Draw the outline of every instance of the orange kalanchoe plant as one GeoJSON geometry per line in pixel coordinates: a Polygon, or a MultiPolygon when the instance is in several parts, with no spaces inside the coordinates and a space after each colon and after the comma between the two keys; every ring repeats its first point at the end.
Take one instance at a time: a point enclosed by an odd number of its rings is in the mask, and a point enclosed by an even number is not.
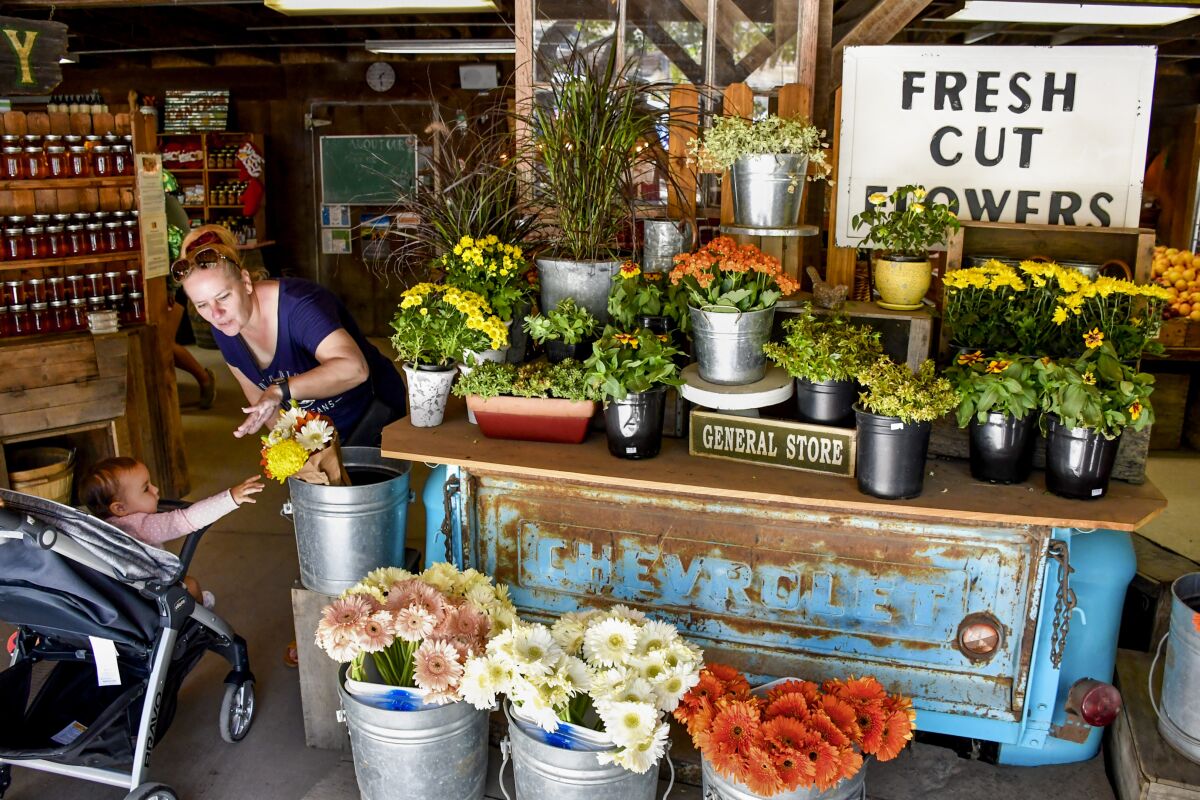
{"type": "Polygon", "coordinates": [[[686,725],[695,745],[718,774],[745,784],[753,793],[766,797],[803,788],[824,791],[853,776],[863,767],[863,757],[869,754],[883,761],[895,758],[911,739],[916,715],[907,697],[887,693],[874,677],[826,681],[823,685],[801,680],[790,680],[774,685],[765,692],[752,692],[746,678],[737,670],[722,664],[708,663],[702,671],[698,682],[682,699],[673,716],[686,725]]]}
{"type": "Polygon", "coordinates": [[[675,256],[675,266],[670,275],[672,283],[686,287],[691,306],[704,310],[755,311],[772,307],[782,296],[796,292],[800,283],[784,273],[778,259],[765,254],[754,245],[740,245],[730,237],[721,235],[694,253],[675,256]]]}

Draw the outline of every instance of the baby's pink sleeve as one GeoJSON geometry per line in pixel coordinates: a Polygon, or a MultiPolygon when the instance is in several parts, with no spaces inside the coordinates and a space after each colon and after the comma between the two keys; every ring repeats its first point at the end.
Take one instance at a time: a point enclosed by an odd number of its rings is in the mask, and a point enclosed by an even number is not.
{"type": "Polygon", "coordinates": [[[148,544],[157,545],[187,535],[211,524],[239,507],[227,490],[221,493],[197,502],[185,509],[153,514],[133,514],[122,517],[112,517],[107,520],[135,538],[148,544]]]}

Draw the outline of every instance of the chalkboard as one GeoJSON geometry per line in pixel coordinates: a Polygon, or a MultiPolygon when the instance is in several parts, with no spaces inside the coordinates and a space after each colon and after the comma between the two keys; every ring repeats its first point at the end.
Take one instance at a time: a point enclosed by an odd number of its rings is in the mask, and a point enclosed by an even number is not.
{"type": "Polygon", "coordinates": [[[390,205],[402,196],[411,192],[416,183],[417,137],[410,135],[377,135],[373,136],[324,136],[320,138],[322,204],[363,205],[390,205]]]}

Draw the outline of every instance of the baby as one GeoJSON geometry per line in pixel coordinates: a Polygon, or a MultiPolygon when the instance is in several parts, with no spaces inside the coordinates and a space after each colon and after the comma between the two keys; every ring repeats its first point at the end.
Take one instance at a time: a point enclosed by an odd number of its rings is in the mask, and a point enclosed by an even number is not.
{"type": "MultiPolygon", "coordinates": [[[[233,511],[241,504],[257,502],[250,496],[262,491],[264,487],[260,477],[256,475],[225,491],[195,503],[185,509],[158,513],[159,490],[151,483],[147,465],[128,457],[114,457],[97,462],[82,479],[79,489],[80,497],[92,513],[146,544],[158,546],[167,541],[187,535],[209,525],[233,511]]],[[[189,575],[184,578],[184,585],[195,600],[210,609],[214,601],[213,593],[201,589],[197,581],[189,575]]]]}

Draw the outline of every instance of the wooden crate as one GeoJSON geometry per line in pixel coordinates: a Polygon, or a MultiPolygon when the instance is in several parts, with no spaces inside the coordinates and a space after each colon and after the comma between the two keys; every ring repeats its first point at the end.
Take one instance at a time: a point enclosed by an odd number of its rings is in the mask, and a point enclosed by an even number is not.
{"type": "MultiPolygon", "coordinates": [[[[1107,737],[1107,758],[1119,800],[1200,800],[1200,767],[1173,749],[1158,733],[1156,716],[1148,694],[1147,682],[1152,655],[1120,649],[1116,664],[1117,684],[1122,694],[1124,704],[1107,737]]],[[[1161,681],[1155,681],[1156,691],[1161,681]]]]}
{"type": "Polygon", "coordinates": [[[323,608],[336,598],[303,588],[297,581],[292,588],[293,613],[298,656],[301,700],[306,745],[313,748],[350,751],[350,742],[346,725],[337,719],[340,702],[337,690],[337,675],[340,665],[315,645],[314,634],[323,608]]]}
{"type": "MultiPolygon", "coordinates": [[[[1153,370],[1155,378],[1155,388],[1152,398],[1155,420],[1151,429],[1150,450],[1178,449],[1181,447],[1190,386],[1190,373],[1161,373],[1153,370]]],[[[1151,371],[1147,364],[1143,362],[1143,369],[1151,371]]]]}
{"type": "MultiPolygon", "coordinates": [[[[880,331],[884,351],[897,362],[905,363],[914,370],[929,357],[933,331],[933,318],[927,310],[897,311],[885,309],[871,302],[847,301],[843,309],[853,323],[868,325],[880,331]]],[[[801,304],[812,299],[808,293],[799,293],[780,302],[776,316],[776,328],[791,314],[798,313],[801,304]]],[[[830,310],[814,307],[813,311],[818,314],[830,314],[830,310]]],[[[781,331],[777,330],[773,338],[778,339],[781,331]]]]}
{"type": "Polygon", "coordinates": [[[1185,318],[1173,318],[1164,322],[1156,339],[1166,348],[1186,346],[1189,330],[1198,326],[1191,325],[1189,320],[1185,318]]]}

